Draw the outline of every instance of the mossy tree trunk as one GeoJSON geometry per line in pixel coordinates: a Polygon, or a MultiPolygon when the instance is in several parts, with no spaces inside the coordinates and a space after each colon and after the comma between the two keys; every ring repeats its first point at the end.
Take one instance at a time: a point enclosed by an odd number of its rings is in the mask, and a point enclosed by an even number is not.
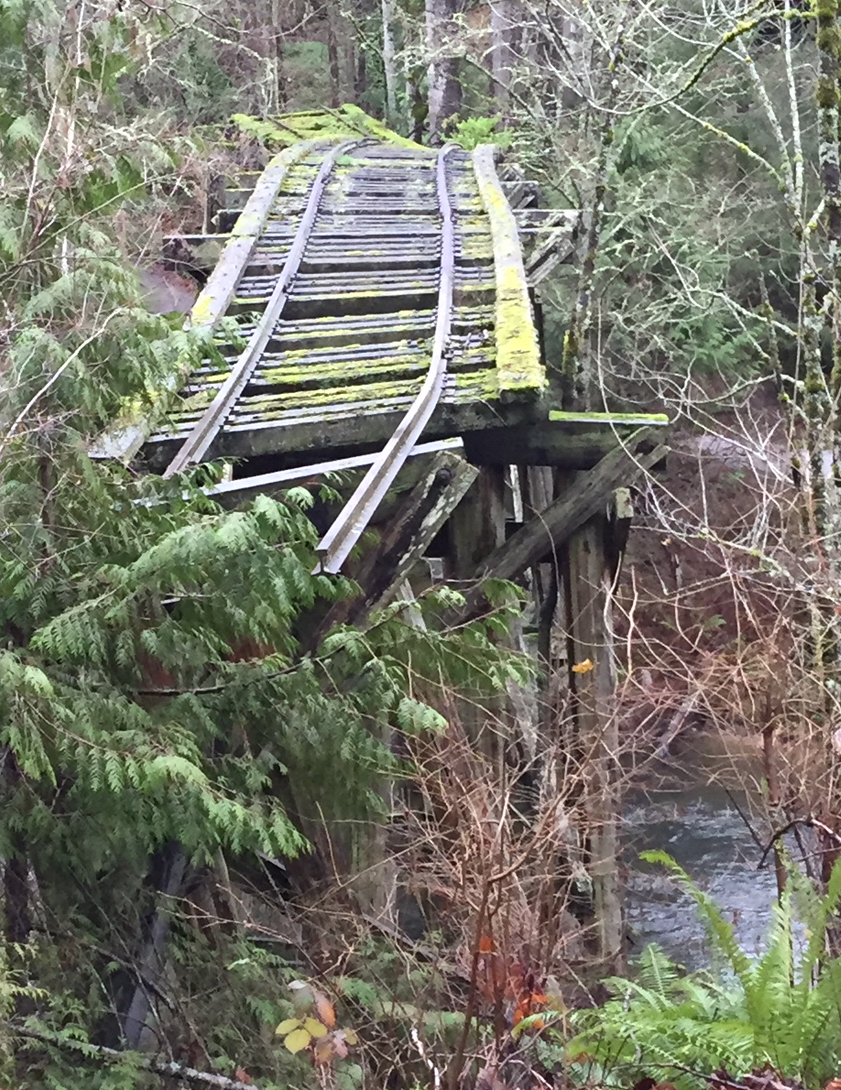
{"type": "Polygon", "coordinates": [[[800,336],[802,413],[805,424],[806,451],[802,466],[804,523],[812,545],[810,552],[814,591],[809,595],[810,625],[809,656],[823,697],[828,758],[830,769],[826,803],[836,827],[841,819],[841,762],[832,735],[837,726],[832,705],[837,701],[841,655],[841,624],[837,609],[838,589],[841,584],[841,495],[838,478],[841,447],[839,404],[841,397],[841,167],[839,163],[839,120],[841,116],[841,2],[837,0],[813,0],[819,67],[816,95],[818,114],[818,159],[822,201],[818,216],[806,226],[803,239],[800,336]],[[831,334],[832,358],[828,376],[822,360],[821,343],[825,329],[831,334]],[[814,229],[818,229],[820,252],[811,245],[814,229]]]}
{"type": "MultiPolygon", "coordinates": [[[[837,0],[813,0],[818,58],[817,89],[819,208],[800,230],[801,254],[801,307],[799,327],[799,382],[795,395],[795,411],[803,425],[804,448],[800,462],[803,526],[808,542],[803,561],[809,589],[806,596],[809,619],[806,664],[814,676],[824,718],[828,769],[823,788],[826,812],[821,815],[832,829],[841,829],[841,762],[833,735],[838,726],[836,709],[841,677],[841,618],[837,609],[841,579],[841,491],[839,484],[841,437],[839,406],[841,399],[841,169],[839,163],[839,123],[841,116],[841,2],[837,0]],[[831,364],[828,368],[820,350],[822,341],[831,340],[831,364]]],[[[826,842],[820,846],[827,852],[835,846],[826,842]]]]}

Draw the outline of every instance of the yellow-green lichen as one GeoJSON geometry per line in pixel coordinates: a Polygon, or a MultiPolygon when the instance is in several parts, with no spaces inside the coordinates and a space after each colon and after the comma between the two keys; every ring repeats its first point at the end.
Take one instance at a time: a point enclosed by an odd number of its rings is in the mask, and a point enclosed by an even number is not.
{"type": "Polygon", "coordinates": [[[553,422],[623,424],[621,425],[638,424],[642,426],[664,426],[670,423],[669,417],[665,414],[659,413],[652,414],[640,413],[587,412],[575,412],[559,410],[549,410],[548,419],[553,422]]]}
{"type": "Polygon", "coordinates": [[[481,145],[473,152],[473,163],[482,201],[487,213],[493,245],[496,289],[495,318],[497,361],[497,380],[500,394],[539,394],[547,385],[546,371],[541,361],[538,341],[532,313],[516,222],[498,180],[493,159],[494,145],[481,145]]]}

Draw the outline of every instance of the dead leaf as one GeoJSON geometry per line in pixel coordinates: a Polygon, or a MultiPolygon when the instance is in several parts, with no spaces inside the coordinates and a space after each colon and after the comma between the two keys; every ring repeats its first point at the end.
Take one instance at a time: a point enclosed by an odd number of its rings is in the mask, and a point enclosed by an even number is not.
{"type": "Polygon", "coordinates": [[[581,662],[574,664],[571,668],[572,672],[576,674],[586,674],[594,669],[594,664],[589,657],[581,662]]]}
{"type": "Polygon", "coordinates": [[[313,988],[316,1012],[322,1023],[329,1028],[334,1028],[336,1024],[336,1016],[334,1007],[327,997],[327,996],[313,988]]]}
{"type": "Polygon", "coordinates": [[[314,1062],[318,1065],[327,1065],[331,1062],[336,1052],[333,1040],[328,1036],[316,1042],[313,1054],[314,1062]]]}

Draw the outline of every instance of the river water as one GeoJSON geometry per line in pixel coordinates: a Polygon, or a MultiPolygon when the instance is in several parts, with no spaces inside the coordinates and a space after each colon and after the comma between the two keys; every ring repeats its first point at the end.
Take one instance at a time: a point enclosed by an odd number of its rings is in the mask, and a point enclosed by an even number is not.
{"type": "Polygon", "coordinates": [[[678,788],[677,779],[671,790],[633,794],[627,800],[624,813],[624,863],[626,870],[626,917],[633,939],[632,956],[650,942],[657,942],[673,960],[691,969],[710,963],[704,934],[694,903],[660,867],[640,861],[639,853],[646,849],[664,849],[689,872],[696,884],[714,899],[728,920],[733,923],[738,940],[747,953],[759,953],[777,891],[772,858],[759,870],[761,853],[739,810],[747,814],[749,801],[745,795],[697,782],[678,788]]]}

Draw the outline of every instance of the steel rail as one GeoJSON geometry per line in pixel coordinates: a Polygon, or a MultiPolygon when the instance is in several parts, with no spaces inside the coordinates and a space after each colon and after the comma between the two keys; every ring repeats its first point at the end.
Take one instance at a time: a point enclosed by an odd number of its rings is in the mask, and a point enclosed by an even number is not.
{"type": "Polygon", "coordinates": [[[334,574],[339,572],[343,563],[366,528],[430,418],[439,400],[446,374],[447,352],[451,321],[454,275],[454,226],[453,209],[447,187],[446,170],[447,157],[458,146],[445,144],[437,156],[437,197],[442,221],[440,274],[436,324],[430,365],[422,387],[403,419],[317,547],[321,555],[320,570],[334,574]]]}
{"type": "Polygon", "coordinates": [[[343,141],[327,152],[313,183],[305,209],[291,248],[263,313],[246,346],[235,363],[229,376],[221,386],[213,400],[169,464],[163,474],[163,478],[169,478],[202,460],[246,386],[261,358],[288,299],[292,283],[299,269],[318,211],[325,187],[339,156],[365,141],[356,139],[343,141]]]}

